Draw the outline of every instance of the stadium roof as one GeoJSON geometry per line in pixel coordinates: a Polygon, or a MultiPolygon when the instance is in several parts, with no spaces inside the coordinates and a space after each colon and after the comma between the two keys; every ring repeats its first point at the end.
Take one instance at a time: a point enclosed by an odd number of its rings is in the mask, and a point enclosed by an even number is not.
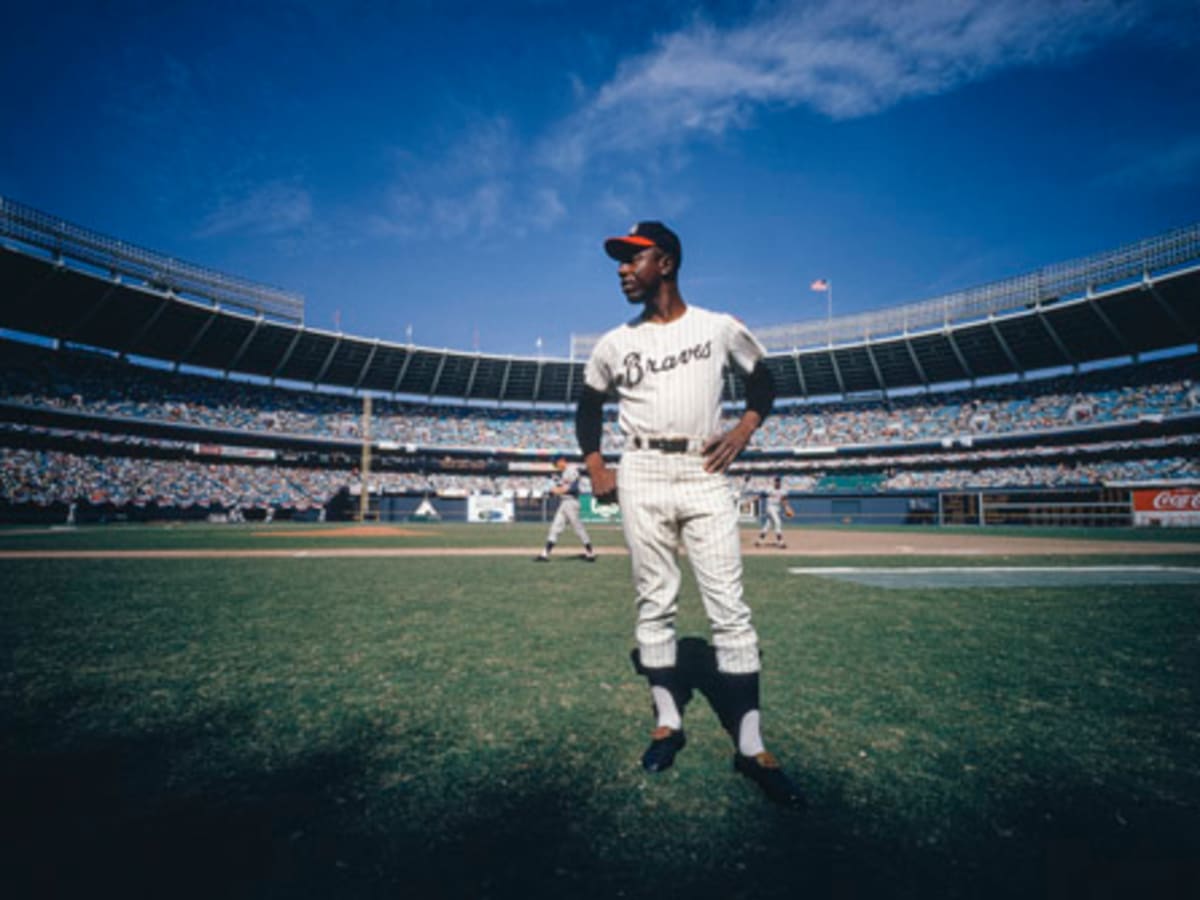
{"type": "Polygon", "coordinates": [[[182,261],[87,229],[0,196],[0,236],[50,256],[59,264],[103,273],[112,279],[198,300],[219,307],[226,306],[295,323],[303,322],[304,299],[298,295],[182,261]]]}
{"type": "MultiPolygon", "coordinates": [[[[767,360],[783,399],[889,393],[1081,365],[1197,344],[1200,339],[1200,226],[1193,226],[1094,257],[932,301],[805,326],[783,326],[759,332],[772,351],[767,360]]],[[[241,295],[236,303],[194,290],[196,298],[152,279],[136,280],[29,240],[11,228],[0,230],[0,328],[184,366],[284,381],[417,398],[521,404],[567,404],[576,402],[583,382],[581,359],[499,356],[397,343],[311,328],[263,307],[249,314],[241,295]]],[[[250,283],[209,272],[211,285],[252,289],[250,283]]],[[[724,400],[742,400],[740,380],[729,376],[724,400]]],[[[264,288],[260,299],[287,299],[264,288]]]]}

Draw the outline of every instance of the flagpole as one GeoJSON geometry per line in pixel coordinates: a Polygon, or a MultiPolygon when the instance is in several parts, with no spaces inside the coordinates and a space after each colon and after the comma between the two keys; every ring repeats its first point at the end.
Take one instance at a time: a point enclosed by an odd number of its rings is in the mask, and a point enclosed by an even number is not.
{"type": "Polygon", "coordinates": [[[819,278],[810,283],[810,290],[817,292],[823,292],[826,294],[827,311],[827,331],[832,334],[831,324],[832,318],[832,281],[827,278],[819,278]]]}

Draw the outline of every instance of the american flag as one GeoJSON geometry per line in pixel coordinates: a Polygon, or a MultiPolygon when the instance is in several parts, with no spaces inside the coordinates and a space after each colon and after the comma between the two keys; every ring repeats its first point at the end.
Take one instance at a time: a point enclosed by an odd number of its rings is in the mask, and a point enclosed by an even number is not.
{"type": "Polygon", "coordinates": [[[827,280],[822,278],[813,281],[810,286],[811,290],[816,291],[827,291],[829,288],[829,284],[827,280]]]}

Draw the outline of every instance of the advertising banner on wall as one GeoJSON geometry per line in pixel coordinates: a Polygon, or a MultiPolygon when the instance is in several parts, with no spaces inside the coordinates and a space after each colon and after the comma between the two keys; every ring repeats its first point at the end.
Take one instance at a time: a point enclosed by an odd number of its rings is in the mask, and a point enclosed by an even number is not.
{"type": "Polygon", "coordinates": [[[274,460],[277,456],[276,451],[266,448],[244,447],[197,443],[192,445],[193,454],[200,456],[219,456],[224,458],[266,460],[274,460]]]}
{"type": "Polygon", "coordinates": [[[749,497],[745,496],[738,498],[738,518],[741,523],[757,522],[760,518],[759,509],[760,508],[758,495],[749,497]]]}
{"type": "Polygon", "coordinates": [[[1134,518],[1135,525],[1152,525],[1169,527],[1200,526],[1200,488],[1183,488],[1135,490],[1133,494],[1134,518]]]}
{"type": "Polygon", "coordinates": [[[514,521],[514,504],[511,496],[472,494],[467,499],[467,517],[469,522],[476,523],[508,523],[514,521]]]}
{"type": "Polygon", "coordinates": [[[589,523],[604,523],[617,524],[621,522],[620,508],[618,504],[606,504],[596,503],[592,494],[582,494],[580,498],[580,516],[582,521],[589,523]]]}

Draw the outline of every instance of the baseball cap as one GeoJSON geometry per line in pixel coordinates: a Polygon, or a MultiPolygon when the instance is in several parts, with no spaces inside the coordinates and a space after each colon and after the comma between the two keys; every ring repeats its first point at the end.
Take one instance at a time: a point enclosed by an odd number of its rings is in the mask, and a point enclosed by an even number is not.
{"type": "Polygon", "coordinates": [[[676,269],[682,264],[682,250],[678,236],[670,229],[659,221],[644,221],[636,224],[627,235],[608,238],[604,244],[605,251],[612,258],[621,262],[626,262],[639,252],[651,246],[656,246],[676,260],[676,269]]]}

